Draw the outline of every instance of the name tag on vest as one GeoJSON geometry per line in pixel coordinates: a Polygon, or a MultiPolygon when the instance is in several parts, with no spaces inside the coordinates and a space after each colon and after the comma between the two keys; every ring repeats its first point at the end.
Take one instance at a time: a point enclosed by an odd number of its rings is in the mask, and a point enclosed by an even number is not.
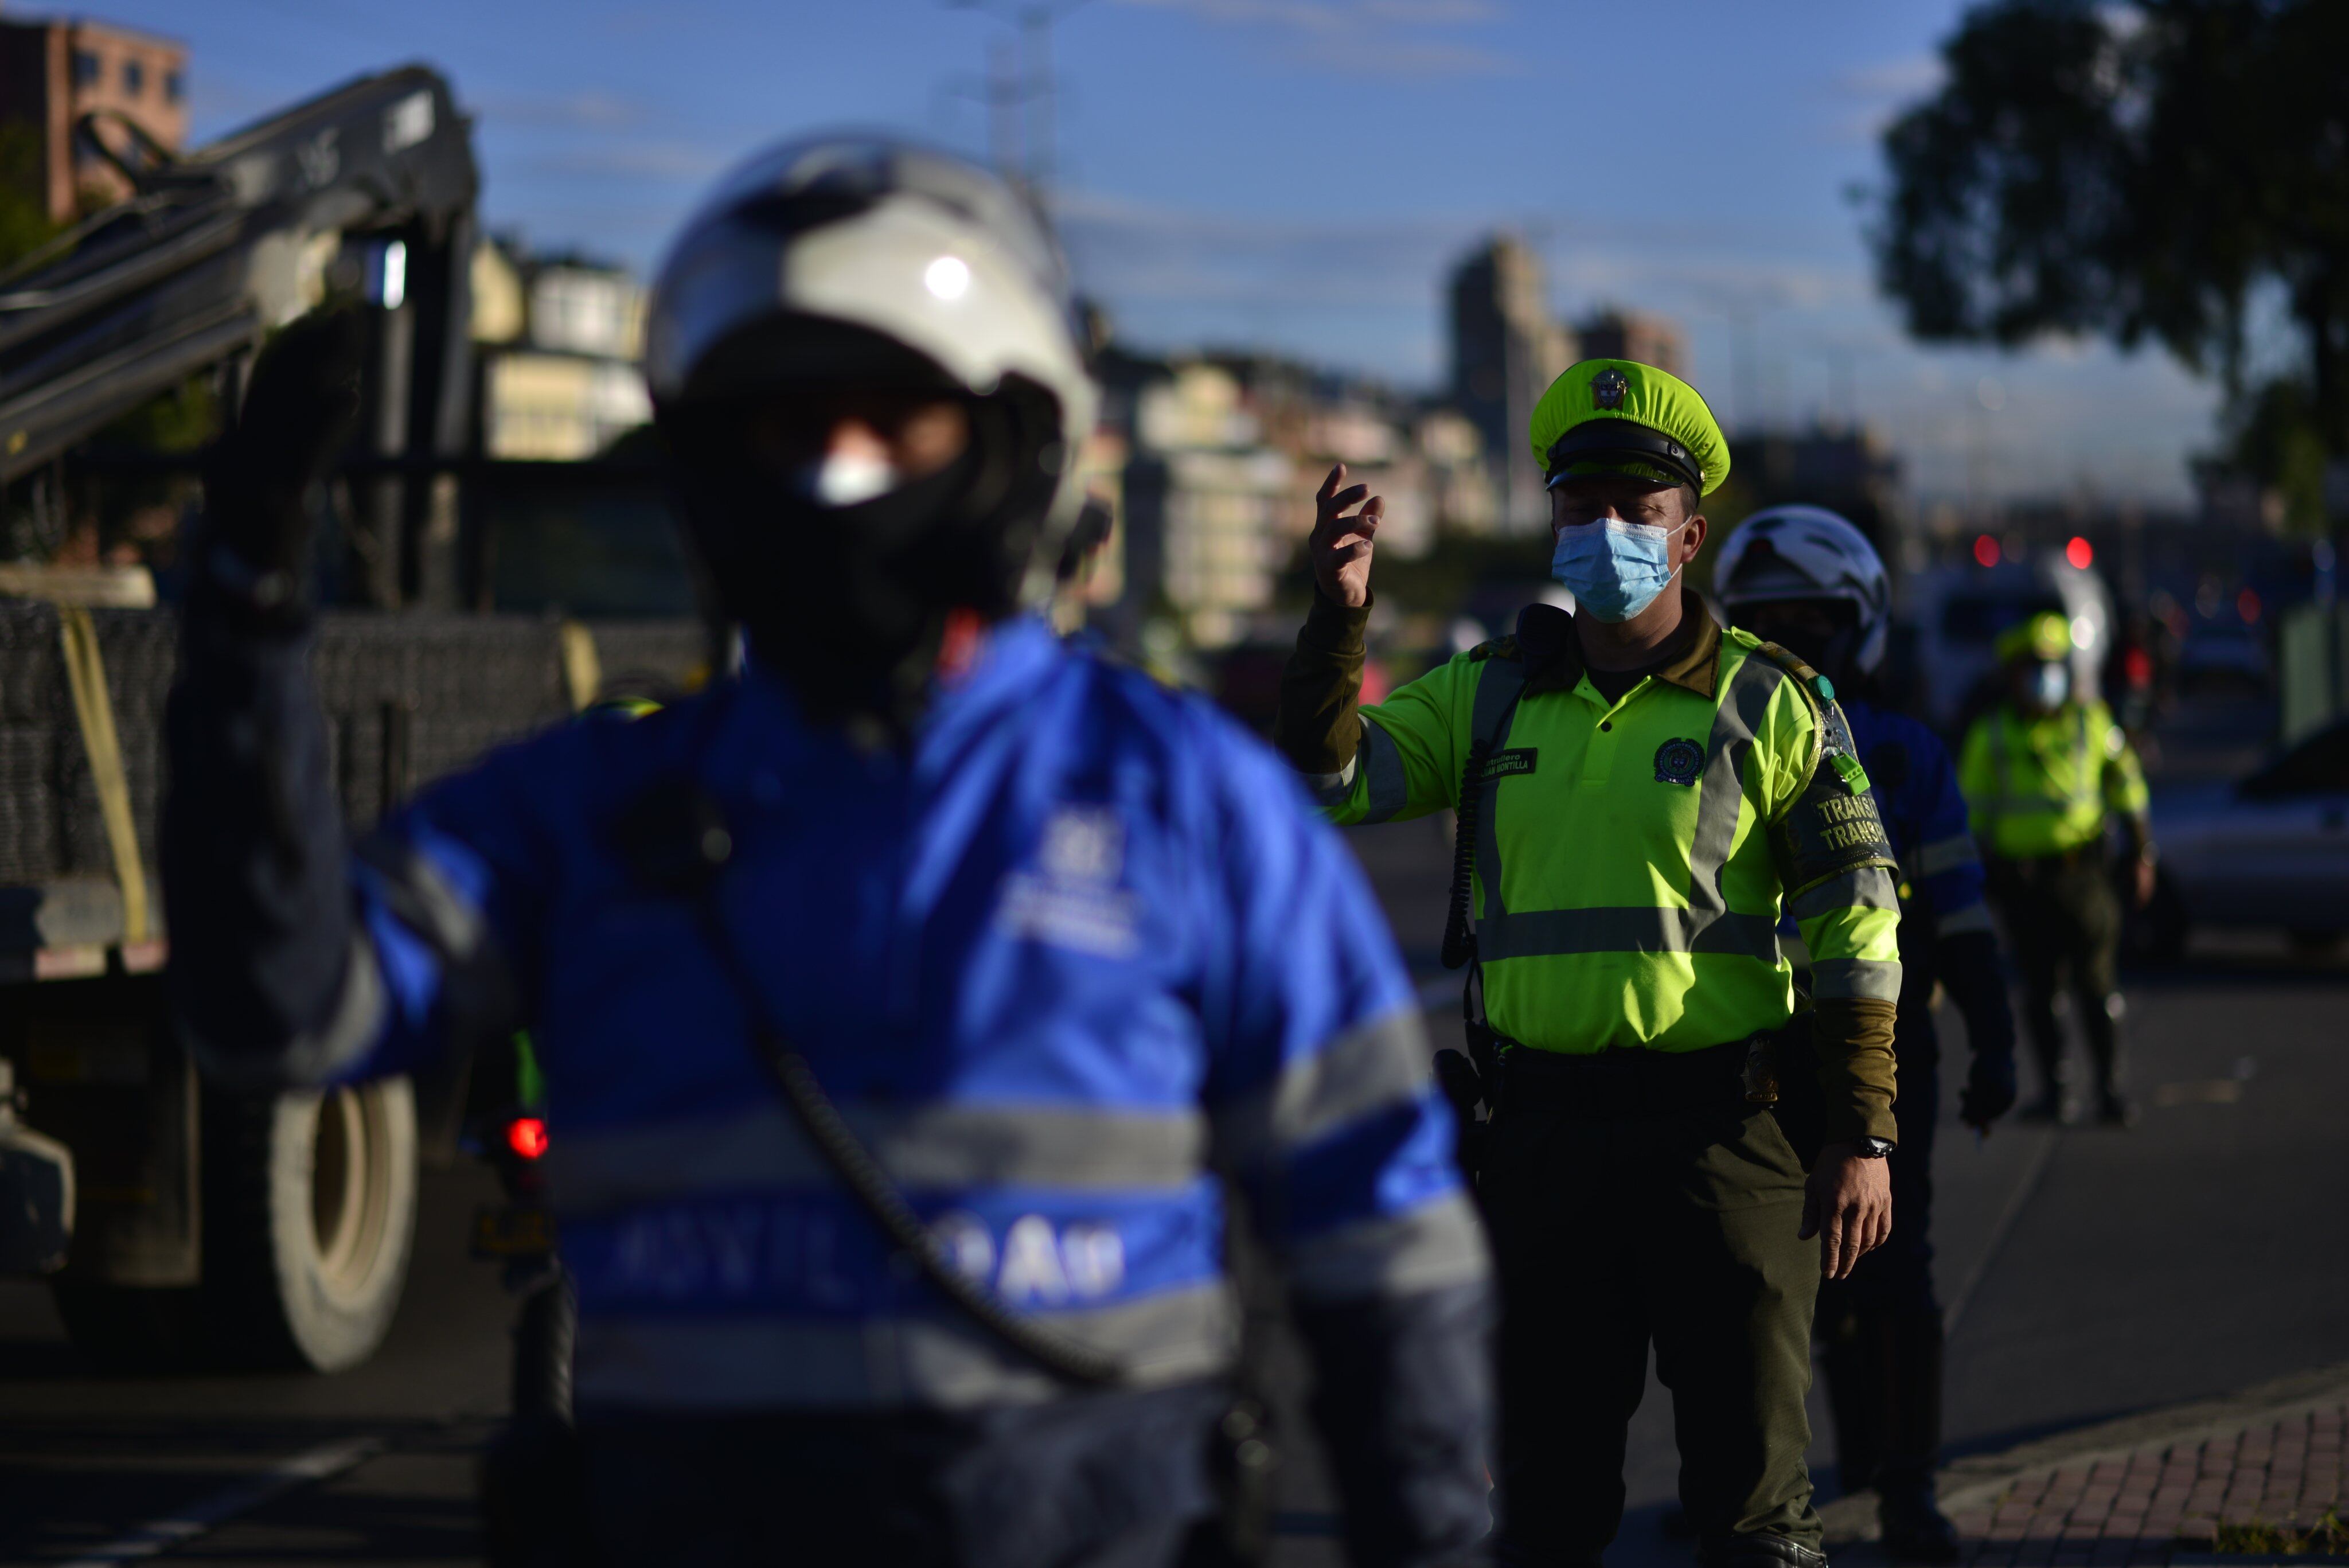
{"type": "Polygon", "coordinates": [[[1500,752],[1487,760],[1483,775],[1484,781],[1488,782],[1516,774],[1529,774],[1536,771],[1538,748],[1524,748],[1500,752]]]}

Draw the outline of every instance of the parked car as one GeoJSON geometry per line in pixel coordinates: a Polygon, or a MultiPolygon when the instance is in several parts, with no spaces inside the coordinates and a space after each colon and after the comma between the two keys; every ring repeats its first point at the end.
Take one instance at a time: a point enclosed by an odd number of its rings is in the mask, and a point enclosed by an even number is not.
{"type": "Polygon", "coordinates": [[[2343,720],[2291,745],[2252,774],[2238,781],[2164,790],[2155,798],[2152,826],[2163,856],[2157,895],[2145,924],[2154,957],[2174,960],[2193,927],[2284,929],[2302,949],[2322,950],[2349,933],[2349,720],[2343,720]]]}

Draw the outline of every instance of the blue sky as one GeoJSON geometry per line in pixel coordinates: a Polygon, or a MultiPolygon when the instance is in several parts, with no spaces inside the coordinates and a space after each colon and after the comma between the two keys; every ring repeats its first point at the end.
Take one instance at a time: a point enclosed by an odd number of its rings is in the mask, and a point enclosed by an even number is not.
{"type": "MultiPolygon", "coordinates": [[[[1874,134],[1898,105],[1931,88],[1955,0],[1089,0],[1056,23],[1060,218],[1077,274],[1128,337],[1151,348],[1257,343],[1424,388],[1443,377],[1442,277],[1451,259],[1496,225],[1518,228],[1542,251],[1562,314],[1615,302],[1677,316],[1692,337],[1695,379],[1733,425],[1857,411],[1892,438],[1923,496],[2094,492],[2160,504],[2187,496],[2186,459],[2209,443],[2213,397],[2157,351],[2125,358],[2095,344],[2049,344],[2022,355],[1916,348],[1873,290],[1852,188],[1880,177],[1874,134]]],[[[895,128],[977,152],[988,147],[988,113],[975,94],[989,53],[1016,36],[1003,19],[932,0],[406,0],[398,6],[301,0],[95,0],[93,15],[171,35],[190,44],[191,110],[199,140],[352,74],[419,58],[442,68],[478,119],[488,221],[545,246],[578,247],[647,267],[698,190],[735,158],[775,136],[840,124],[895,128]]]]}

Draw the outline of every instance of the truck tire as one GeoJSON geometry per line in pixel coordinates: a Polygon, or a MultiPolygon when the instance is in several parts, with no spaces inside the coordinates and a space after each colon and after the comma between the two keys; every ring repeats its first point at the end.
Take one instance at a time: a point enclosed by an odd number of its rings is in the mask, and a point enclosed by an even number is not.
{"type": "Polygon", "coordinates": [[[209,1341],[225,1359],[235,1365],[334,1372],[357,1366],[376,1352],[388,1330],[408,1272],[416,1219],[418,1137],[411,1088],[406,1078],[388,1078],[353,1086],[253,1096],[212,1090],[206,1096],[203,1128],[204,1260],[201,1286],[209,1341]]]}

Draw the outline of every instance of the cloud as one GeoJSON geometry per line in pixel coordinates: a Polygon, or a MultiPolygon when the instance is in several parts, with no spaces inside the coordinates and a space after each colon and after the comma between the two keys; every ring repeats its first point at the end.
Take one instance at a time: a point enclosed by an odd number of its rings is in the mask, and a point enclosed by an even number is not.
{"type": "Polygon", "coordinates": [[[647,108],[639,101],[592,88],[559,95],[510,94],[492,96],[479,102],[480,113],[490,121],[513,126],[567,130],[613,130],[639,127],[651,118],[647,108]]]}
{"type": "Polygon", "coordinates": [[[1944,78],[1944,64],[1937,54],[1925,53],[1900,57],[1859,67],[1838,75],[1834,86],[1843,96],[1868,100],[1912,99],[1939,89],[1944,78]]]}
{"type": "Polygon", "coordinates": [[[1288,35],[1280,53],[1288,62],[1341,73],[1415,76],[1485,76],[1521,74],[1525,65],[1511,56],[1455,36],[1430,36],[1426,30],[1479,26],[1502,20],[1507,14],[1491,0],[1118,0],[1123,5],[1184,15],[1206,23],[1240,26],[1288,35]]]}
{"type": "Polygon", "coordinates": [[[701,182],[714,177],[727,163],[727,155],[700,143],[661,140],[616,140],[603,144],[576,147],[538,156],[526,164],[530,172],[542,175],[608,179],[701,182]]]}

